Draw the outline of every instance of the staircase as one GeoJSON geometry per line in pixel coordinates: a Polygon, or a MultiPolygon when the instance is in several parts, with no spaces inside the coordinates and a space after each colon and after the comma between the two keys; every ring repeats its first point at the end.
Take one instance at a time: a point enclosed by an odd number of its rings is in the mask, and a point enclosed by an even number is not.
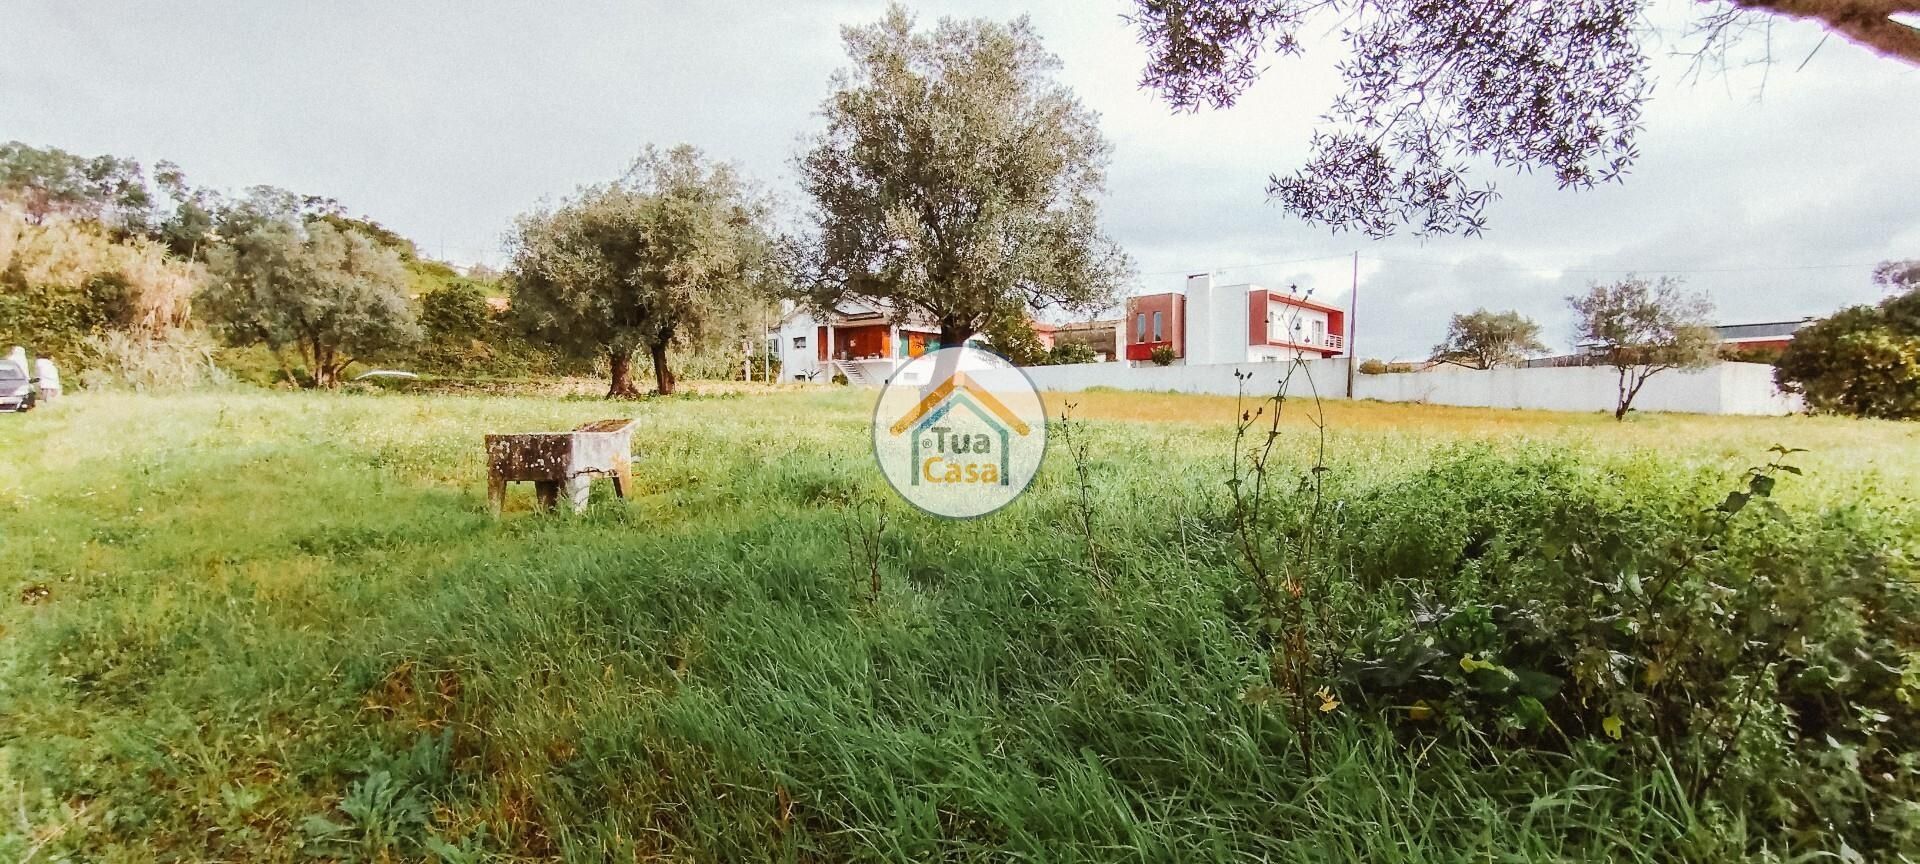
{"type": "Polygon", "coordinates": [[[845,377],[850,385],[861,386],[876,386],[879,382],[873,381],[861,364],[855,362],[839,360],[832,360],[830,362],[836,374],[845,377]]]}

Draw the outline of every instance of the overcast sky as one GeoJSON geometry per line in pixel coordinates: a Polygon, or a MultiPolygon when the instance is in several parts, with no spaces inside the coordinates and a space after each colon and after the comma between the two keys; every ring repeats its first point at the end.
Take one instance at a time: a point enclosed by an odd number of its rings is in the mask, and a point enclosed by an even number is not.
{"type": "MultiPolygon", "coordinates": [[[[263,183],[331,197],[417,240],[425,252],[457,262],[500,262],[500,238],[513,216],[536,202],[618,174],[644,144],[690,142],[741,167],[796,206],[791,161],[843,56],[837,28],[879,18],[884,2],[691,4],[656,2],[255,2],[73,3],[66,0],[8,0],[0,24],[0,139],[180,163],[193,182],[232,190],[263,183]]],[[[1661,56],[1637,166],[1625,184],[1579,193],[1558,192],[1550,181],[1480,168],[1502,193],[1483,238],[1369,240],[1303,224],[1265,202],[1265,178],[1300,165],[1314,122],[1336,90],[1337,43],[1316,42],[1302,59],[1281,61],[1231,110],[1177,115],[1136,85],[1144,57],[1118,3],[916,3],[923,24],[943,15],[1029,16],[1114,145],[1105,222],[1138,263],[1137,293],[1179,289],[1184,273],[1214,271],[1222,281],[1299,287],[1345,306],[1353,251],[1360,252],[1358,355],[1394,358],[1425,356],[1454,311],[1515,308],[1537,318],[1557,346],[1570,341],[1564,295],[1622,271],[1680,275],[1715,299],[1723,323],[1793,319],[1879,298],[1868,277],[1873,262],[1920,253],[1920,71],[1857,49],[1808,25],[1778,25],[1765,85],[1755,69],[1690,85],[1679,80],[1685,62],[1661,56]]],[[[1693,4],[1675,1],[1655,14],[1673,48],[1693,4]]]]}

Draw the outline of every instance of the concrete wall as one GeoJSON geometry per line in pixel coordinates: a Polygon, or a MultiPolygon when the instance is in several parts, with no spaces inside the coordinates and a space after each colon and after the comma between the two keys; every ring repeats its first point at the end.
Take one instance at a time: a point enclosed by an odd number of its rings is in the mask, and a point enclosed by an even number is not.
{"type": "MultiPolygon", "coordinates": [[[[1243,371],[1251,376],[1245,383],[1248,394],[1272,394],[1292,363],[1264,362],[1232,364],[1179,364],[1163,367],[1148,365],[1135,366],[1121,362],[1054,366],[1028,367],[1024,370],[1037,386],[1044,390],[1071,392],[1097,387],[1142,391],[1234,395],[1240,384],[1233,373],[1243,371]]],[[[1345,359],[1307,360],[1303,371],[1296,372],[1290,392],[1305,394],[1308,375],[1324,397],[1343,397],[1345,392],[1345,359]]]]}
{"type": "MultiPolygon", "coordinates": [[[[1612,411],[1616,397],[1616,371],[1609,367],[1574,367],[1474,370],[1446,367],[1423,372],[1356,376],[1356,398],[1385,401],[1500,408],[1522,408],[1579,412],[1612,411]]],[[[1041,389],[1070,392],[1099,387],[1129,390],[1234,395],[1240,388],[1236,370],[1252,375],[1245,383],[1247,394],[1271,394],[1291,363],[1216,364],[1132,367],[1124,362],[1027,368],[1027,374],[1041,389]]],[[[1701,370],[1661,372],[1648,381],[1635,401],[1635,410],[1720,414],[1780,415],[1802,410],[1799,398],[1780,393],[1772,383],[1771,366],[1751,363],[1721,363],[1701,370]]],[[[1308,361],[1295,376],[1289,393],[1305,396],[1309,377],[1324,399],[1345,396],[1347,358],[1308,361]]]]}

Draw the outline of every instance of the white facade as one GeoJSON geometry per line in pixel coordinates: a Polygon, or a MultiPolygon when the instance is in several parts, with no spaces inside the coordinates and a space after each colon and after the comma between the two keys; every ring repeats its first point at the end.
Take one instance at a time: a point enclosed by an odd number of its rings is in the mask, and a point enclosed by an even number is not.
{"type": "Polygon", "coordinates": [[[818,358],[819,349],[814,343],[818,337],[819,321],[809,312],[796,308],[792,301],[784,301],[783,306],[783,317],[779,326],[769,335],[776,345],[774,353],[780,364],[780,375],[782,382],[817,380],[822,365],[818,358]]]}
{"type": "MultiPolygon", "coordinates": [[[[1269,300],[1266,318],[1266,331],[1269,342],[1291,342],[1295,346],[1321,346],[1330,344],[1328,338],[1330,334],[1330,316],[1322,310],[1287,304],[1269,300]]],[[[1291,359],[1295,356],[1318,358],[1321,352],[1299,347],[1253,346],[1249,353],[1249,360],[1265,359],[1268,354],[1274,359],[1291,359]]]]}
{"type": "Polygon", "coordinates": [[[1186,306],[1185,361],[1191,365],[1245,362],[1249,360],[1247,286],[1215,286],[1210,275],[1188,276],[1185,290],[1186,306]]]}
{"type": "Polygon", "coordinates": [[[1253,284],[1215,285],[1210,273],[1188,277],[1184,293],[1186,298],[1184,351],[1185,363],[1196,365],[1277,361],[1302,357],[1313,360],[1325,356],[1328,348],[1337,353],[1344,347],[1344,337],[1327,311],[1288,302],[1288,296],[1253,284]],[[1254,330],[1250,322],[1255,292],[1264,292],[1268,298],[1264,332],[1267,342],[1292,344],[1254,344],[1254,330]]]}

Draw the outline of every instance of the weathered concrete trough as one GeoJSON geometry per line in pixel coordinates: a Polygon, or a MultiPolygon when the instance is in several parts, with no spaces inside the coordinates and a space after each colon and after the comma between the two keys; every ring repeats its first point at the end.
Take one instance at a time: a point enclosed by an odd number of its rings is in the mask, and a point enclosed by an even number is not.
{"type": "Polygon", "coordinates": [[[576,512],[585,508],[594,476],[611,477],[616,495],[623,498],[631,485],[630,450],[634,421],[630,419],[613,419],[588,422],[569,432],[549,433],[491,434],[484,436],[488,462],[488,494],[490,510],[497,516],[502,511],[508,482],[534,482],[540,508],[554,510],[564,486],[569,507],[576,512]]]}

